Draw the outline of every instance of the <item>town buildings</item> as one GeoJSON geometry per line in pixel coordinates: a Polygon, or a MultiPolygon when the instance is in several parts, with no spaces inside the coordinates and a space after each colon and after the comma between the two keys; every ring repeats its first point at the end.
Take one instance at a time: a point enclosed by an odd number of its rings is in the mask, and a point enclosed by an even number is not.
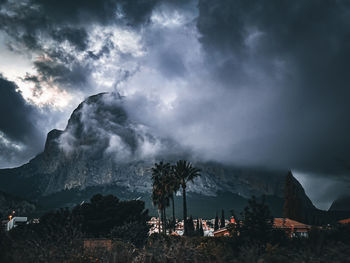
{"type": "Polygon", "coordinates": [[[279,229],[284,230],[289,237],[308,237],[308,234],[311,229],[311,226],[299,222],[288,218],[274,218],[274,222],[273,227],[279,229]]]}

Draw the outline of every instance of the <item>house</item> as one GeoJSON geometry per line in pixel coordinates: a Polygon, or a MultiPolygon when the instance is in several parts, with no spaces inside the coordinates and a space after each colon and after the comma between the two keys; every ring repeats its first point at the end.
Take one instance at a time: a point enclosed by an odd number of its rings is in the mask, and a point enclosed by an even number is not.
{"type": "Polygon", "coordinates": [[[307,225],[291,219],[287,218],[274,218],[274,222],[273,227],[275,228],[284,230],[289,237],[308,237],[308,232],[310,231],[311,227],[312,226],[307,225]]]}
{"type": "Polygon", "coordinates": [[[343,224],[350,224],[350,218],[346,218],[348,219],[343,219],[338,221],[338,223],[343,224]]]}
{"type": "Polygon", "coordinates": [[[6,227],[6,231],[10,231],[13,228],[19,226],[17,225],[27,224],[27,217],[11,217],[10,215],[9,219],[11,219],[7,222],[6,227]]]}
{"type": "Polygon", "coordinates": [[[223,228],[221,228],[213,232],[213,236],[216,237],[226,236],[230,236],[230,234],[229,230],[225,227],[223,228]]]}
{"type": "Polygon", "coordinates": [[[153,217],[148,221],[148,225],[150,226],[149,235],[156,233],[159,233],[159,229],[162,229],[162,226],[161,226],[159,218],[153,217]]]}

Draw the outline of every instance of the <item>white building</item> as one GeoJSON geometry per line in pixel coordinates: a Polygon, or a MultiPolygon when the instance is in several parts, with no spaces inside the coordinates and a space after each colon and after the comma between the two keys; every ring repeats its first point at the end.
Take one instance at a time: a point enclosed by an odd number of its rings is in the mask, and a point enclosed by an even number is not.
{"type": "Polygon", "coordinates": [[[7,222],[6,226],[6,230],[9,231],[13,228],[17,226],[22,224],[26,224],[27,222],[27,217],[14,217],[12,218],[11,219],[11,220],[7,222]]]}

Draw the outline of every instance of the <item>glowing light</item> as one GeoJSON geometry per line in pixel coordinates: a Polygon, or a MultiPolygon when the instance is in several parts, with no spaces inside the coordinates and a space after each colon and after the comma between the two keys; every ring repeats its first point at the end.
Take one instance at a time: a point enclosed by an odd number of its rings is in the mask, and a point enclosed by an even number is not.
{"type": "Polygon", "coordinates": [[[164,27],[175,27],[181,25],[182,25],[185,23],[186,19],[184,16],[177,11],[171,13],[169,12],[164,11],[160,11],[158,12],[154,12],[151,18],[151,21],[155,24],[157,24],[164,27]]]}
{"type": "Polygon", "coordinates": [[[30,103],[35,105],[39,107],[50,106],[59,110],[63,109],[68,105],[72,98],[71,94],[66,91],[61,89],[57,86],[53,84],[49,86],[49,85],[44,82],[41,85],[39,90],[34,83],[23,82],[25,81],[21,80],[16,82],[22,95],[24,99],[30,103]]]}

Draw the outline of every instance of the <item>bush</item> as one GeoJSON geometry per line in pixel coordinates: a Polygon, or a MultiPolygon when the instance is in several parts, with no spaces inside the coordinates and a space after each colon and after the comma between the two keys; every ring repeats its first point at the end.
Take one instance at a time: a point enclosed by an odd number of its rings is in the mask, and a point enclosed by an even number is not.
{"type": "Polygon", "coordinates": [[[144,246],[146,242],[148,237],[149,227],[147,224],[139,222],[131,222],[121,226],[117,226],[112,229],[111,232],[111,237],[113,238],[117,238],[125,242],[128,242],[133,244],[138,247],[140,247],[144,246]]]}

